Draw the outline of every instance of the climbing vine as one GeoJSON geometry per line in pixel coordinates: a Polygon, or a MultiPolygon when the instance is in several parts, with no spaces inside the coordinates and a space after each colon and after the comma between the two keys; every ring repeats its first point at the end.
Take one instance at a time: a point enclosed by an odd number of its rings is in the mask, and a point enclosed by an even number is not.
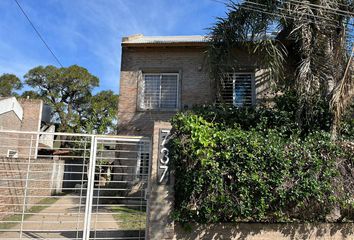
{"type": "Polygon", "coordinates": [[[353,218],[354,198],[354,177],[352,173],[354,161],[354,151],[350,151],[338,143],[331,142],[329,133],[320,129],[304,135],[299,134],[296,127],[290,119],[291,114],[281,111],[266,109],[242,109],[230,108],[226,112],[219,107],[205,107],[192,112],[180,113],[172,119],[172,138],[169,143],[171,152],[172,167],[175,175],[175,207],[174,216],[177,221],[206,223],[217,222],[276,222],[321,221],[345,221],[353,218]],[[334,208],[340,208],[341,216],[334,219],[329,217],[334,208]]]}

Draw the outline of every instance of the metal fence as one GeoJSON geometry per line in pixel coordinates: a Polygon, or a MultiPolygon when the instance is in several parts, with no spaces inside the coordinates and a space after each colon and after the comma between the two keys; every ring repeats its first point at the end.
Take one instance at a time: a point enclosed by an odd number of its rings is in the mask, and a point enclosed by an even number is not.
{"type": "Polygon", "coordinates": [[[64,133],[60,133],[5,131],[0,130],[0,239],[141,239],[145,238],[147,202],[145,196],[149,176],[150,150],[150,139],[142,137],[85,135],[64,133]]]}

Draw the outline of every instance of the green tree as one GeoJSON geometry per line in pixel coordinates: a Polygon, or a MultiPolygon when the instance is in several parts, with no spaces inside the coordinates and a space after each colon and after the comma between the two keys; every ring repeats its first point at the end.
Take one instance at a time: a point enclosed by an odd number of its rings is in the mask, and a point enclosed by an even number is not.
{"type": "Polygon", "coordinates": [[[211,42],[208,53],[211,67],[211,76],[219,80],[218,89],[222,91],[224,73],[240,66],[236,60],[234,49],[240,46],[245,47],[250,53],[258,57],[257,65],[269,70],[271,78],[277,87],[276,91],[295,91],[297,103],[296,119],[301,129],[311,129],[311,123],[317,120],[319,108],[324,107],[323,111],[332,112],[332,134],[335,138],[340,120],[344,112],[354,95],[354,83],[352,75],[350,47],[351,43],[349,34],[354,29],[351,21],[353,14],[354,0],[308,0],[304,1],[292,0],[282,0],[278,1],[270,0],[250,0],[239,3],[231,1],[228,5],[228,12],[226,18],[219,18],[217,23],[213,27],[210,34],[211,42]],[[268,33],[275,30],[276,34],[270,37],[268,33]],[[290,69],[294,69],[289,74],[283,69],[290,69]]]}
{"type": "Polygon", "coordinates": [[[58,125],[58,131],[73,132],[78,132],[82,131],[82,127],[80,124],[80,115],[88,105],[92,96],[91,92],[93,88],[99,86],[99,79],[91,74],[88,70],[82,67],[75,65],[65,68],[59,68],[50,65],[45,67],[41,66],[33,68],[24,76],[26,84],[33,88],[32,96],[34,95],[42,99],[53,108],[54,114],[53,116],[54,120],[58,125]]]}
{"type": "Polygon", "coordinates": [[[84,131],[89,132],[93,132],[97,134],[113,133],[117,130],[116,126],[117,124],[118,96],[113,91],[107,90],[109,91],[103,91],[99,92],[95,95],[90,98],[87,107],[80,112],[80,117],[84,131]]]}
{"type": "Polygon", "coordinates": [[[17,93],[14,91],[22,89],[23,85],[21,81],[16,75],[12,74],[2,74],[0,77],[0,96],[2,97],[17,96],[17,93]]]}
{"type": "Polygon", "coordinates": [[[21,94],[21,98],[37,99],[41,99],[42,97],[36,92],[32,90],[27,90],[29,91],[25,91],[21,94]]]}

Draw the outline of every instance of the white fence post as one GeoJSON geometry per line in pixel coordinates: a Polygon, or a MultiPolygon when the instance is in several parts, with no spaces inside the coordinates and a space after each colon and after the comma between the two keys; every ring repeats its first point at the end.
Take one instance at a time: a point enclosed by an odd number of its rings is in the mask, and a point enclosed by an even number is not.
{"type": "Polygon", "coordinates": [[[84,220],[83,239],[85,240],[89,240],[90,234],[91,215],[92,211],[92,205],[93,199],[95,170],[96,160],[97,144],[97,140],[95,136],[91,136],[91,146],[90,157],[88,167],[88,177],[87,192],[86,197],[85,216],[84,220]]]}
{"type": "MultiPolygon", "coordinates": [[[[28,160],[28,164],[27,168],[25,184],[24,193],[24,198],[22,208],[21,224],[20,229],[20,239],[22,239],[23,231],[23,227],[25,215],[27,198],[28,184],[29,179],[30,175],[30,168],[31,158],[32,150],[33,144],[32,146],[33,140],[33,135],[31,135],[30,146],[30,148],[28,160]]],[[[21,175],[20,178],[22,178],[21,175]]]]}

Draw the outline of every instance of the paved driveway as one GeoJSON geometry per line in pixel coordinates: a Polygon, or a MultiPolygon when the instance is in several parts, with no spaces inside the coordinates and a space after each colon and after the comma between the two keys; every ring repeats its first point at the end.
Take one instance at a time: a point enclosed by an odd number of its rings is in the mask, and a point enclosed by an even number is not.
{"type": "MultiPolygon", "coordinates": [[[[35,238],[40,239],[74,239],[82,237],[82,231],[84,223],[84,216],[85,202],[80,200],[77,195],[73,194],[63,196],[57,201],[45,209],[37,213],[26,218],[22,226],[22,239],[31,239],[35,238]]],[[[110,209],[102,207],[103,208],[98,209],[99,214],[95,213],[92,214],[91,223],[91,228],[100,231],[111,231],[119,229],[119,225],[112,215],[112,213],[110,209]]],[[[22,225],[18,224],[8,229],[8,232],[4,232],[0,234],[0,239],[2,240],[19,239],[21,226],[22,225]]],[[[92,210],[95,211],[96,207],[92,210]]]]}

